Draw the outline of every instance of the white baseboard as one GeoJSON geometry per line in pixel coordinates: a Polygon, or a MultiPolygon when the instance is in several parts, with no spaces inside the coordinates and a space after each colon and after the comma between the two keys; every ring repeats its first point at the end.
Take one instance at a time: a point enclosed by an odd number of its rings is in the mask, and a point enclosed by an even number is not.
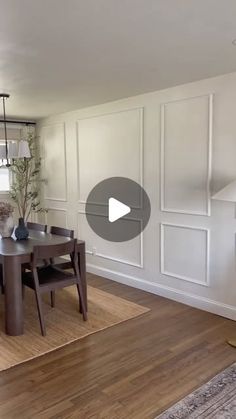
{"type": "Polygon", "coordinates": [[[225,317],[236,321],[236,307],[229,305],[216,301],[203,297],[195,295],[166,286],[160,284],[154,283],[135,277],[127,275],[108,269],[104,268],[91,264],[87,264],[87,271],[94,274],[101,276],[126,285],[170,299],[200,309],[225,317]]]}

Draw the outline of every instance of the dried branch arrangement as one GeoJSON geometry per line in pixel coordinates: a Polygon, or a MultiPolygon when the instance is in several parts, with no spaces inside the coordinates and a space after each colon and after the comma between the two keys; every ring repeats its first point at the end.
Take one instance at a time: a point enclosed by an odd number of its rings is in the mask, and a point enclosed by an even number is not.
{"type": "Polygon", "coordinates": [[[12,182],[10,190],[10,195],[12,199],[16,204],[20,217],[27,221],[32,211],[33,212],[46,212],[48,211],[40,206],[40,200],[41,184],[45,181],[41,177],[41,159],[38,152],[36,139],[33,133],[29,132],[27,140],[28,140],[31,156],[30,158],[16,159],[10,168],[12,178],[12,182]]]}

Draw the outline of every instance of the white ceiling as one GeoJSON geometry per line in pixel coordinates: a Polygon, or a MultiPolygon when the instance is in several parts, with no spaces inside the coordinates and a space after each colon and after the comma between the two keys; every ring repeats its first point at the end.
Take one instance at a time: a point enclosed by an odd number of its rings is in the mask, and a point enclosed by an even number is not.
{"type": "Polygon", "coordinates": [[[7,103],[7,115],[13,117],[21,117],[36,118],[88,106],[217,75],[236,71],[236,48],[231,44],[236,35],[236,0],[37,0],[0,0],[1,19],[0,28],[0,91],[10,92],[11,96],[7,103]]]}

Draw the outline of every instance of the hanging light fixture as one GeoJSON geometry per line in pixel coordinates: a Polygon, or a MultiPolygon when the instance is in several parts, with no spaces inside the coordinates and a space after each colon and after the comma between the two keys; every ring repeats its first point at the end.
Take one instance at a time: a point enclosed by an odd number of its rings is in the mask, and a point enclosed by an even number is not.
{"type": "Polygon", "coordinates": [[[31,156],[28,141],[26,140],[14,141],[10,141],[8,140],[7,131],[7,123],[5,107],[5,101],[11,96],[8,94],[4,93],[0,93],[0,98],[2,99],[3,107],[3,121],[2,121],[4,129],[4,144],[0,144],[0,160],[5,161],[5,165],[6,167],[10,167],[14,159],[23,158],[30,158],[31,156]]]}

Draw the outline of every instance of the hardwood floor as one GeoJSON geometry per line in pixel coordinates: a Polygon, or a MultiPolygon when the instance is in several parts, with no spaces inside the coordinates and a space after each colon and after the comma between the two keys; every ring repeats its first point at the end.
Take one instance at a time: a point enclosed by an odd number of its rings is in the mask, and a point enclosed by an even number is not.
{"type": "Polygon", "coordinates": [[[48,419],[80,418],[139,419],[153,418],[167,408],[236,360],[236,350],[225,343],[225,338],[236,334],[236,326],[235,322],[150,294],[92,275],[88,275],[90,285],[151,308],[151,311],[139,317],[85,338],[47,355],[0,373],[0,419],[33,419],[37,418],[48,419]]]}

